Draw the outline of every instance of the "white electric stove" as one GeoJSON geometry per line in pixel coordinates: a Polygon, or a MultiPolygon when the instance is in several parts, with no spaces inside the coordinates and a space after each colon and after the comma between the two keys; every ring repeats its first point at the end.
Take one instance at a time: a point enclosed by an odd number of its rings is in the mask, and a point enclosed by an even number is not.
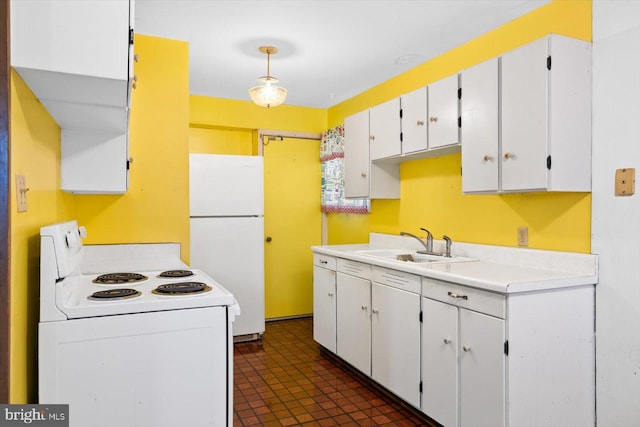
{"type": "Polygon", "coordinates": [[[39,349],[39,403],[66,403],[70,405],[70,427],[118,427],[232,426],[233,370],[232,323],[239,310],[233,295],[201,271],[189,268],[180,260],[180,244],[81,245],[86,231],[75,220],[41,228],[41,263],[39,349]]]}

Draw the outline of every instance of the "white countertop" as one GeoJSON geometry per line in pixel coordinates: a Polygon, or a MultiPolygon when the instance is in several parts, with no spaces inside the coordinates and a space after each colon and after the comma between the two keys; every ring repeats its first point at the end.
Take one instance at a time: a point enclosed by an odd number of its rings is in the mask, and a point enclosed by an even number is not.
{"type": "MultiPolygon", "coordinates": [[[[317,253],[361,262],[416,274],[422,276],[504,294],[545,290],[577,286],[594,285],[598,282],[597,265],[597,255],[515,248],[454,242],[452,255],[477,259],[473,261],[442,263],[419,263],[405,262],[363,254],[358,251],[378,249],[393,249],[397,248],[420,249],[414,245],[419,244],[415,239],[372,233],[368,244],[333,245],[315,246],[311,249],[317,253]]],[[[442,247],[442,242],[434,241],[434,248],[442,247]]]]}

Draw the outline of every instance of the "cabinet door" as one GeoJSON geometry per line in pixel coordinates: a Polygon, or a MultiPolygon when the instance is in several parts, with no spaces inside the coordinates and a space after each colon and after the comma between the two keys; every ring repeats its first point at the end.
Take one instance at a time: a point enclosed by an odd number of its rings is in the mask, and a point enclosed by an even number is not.
{"type": "Polygon", "coordinates": [[[428,149],[427,126],[427,87],[422,87],[401,97],[402,119],[401,118],[402,138],[402,153],[410,153],[428,149]]]}
{"type": "Polygon", "coordinates": [[[371,346],[371,375],[373,379],[415,407],[420,407],[419,383],[420,379],[420,324],[419,320],[420,306],[420,295],[373,282],[372,287],[371,346]]]}
{"type": "Polygon", "coordinates": [[[504,343],[505,339],[504,320],[460,308],[460,423],[460,427],[500,427],[505,425],[505,366],[504,343]]]}
{"type": "Polygon", "coordinates": [[[546,189],[548,185],[546,161],[548,153],[548,128],[547,123],[549,89],[547,64],[548,48],[548,41],[546,38],[534,42],[504,55],[501,60],[502,103],[502,187],[504,191],[546,189]]]}
{"type": "Polygon", "coordinates": [[[313,273],[314,283],[313,306],[314,310],[313,319],[313,337],[315,341],[329,350],[335,353],[336,349],[336,271],[314,266],[313,273]]]}
{"type": "Polygon", "coordinates": [[[429,148],[431,149],[448,145],[459,143],[459,130],[458,123],[459,113],[458,90],[459,86],[458,79],[458,75],[456,74],[430,84],[428,88],[428,112],[429,116],[428,133],[429,148]]]}
{"type": "Polygon", "coordinates": [[[338,272],[337,277],[337,301],[336,305],[337,323],[337,340],[336,344],[337,354],[352,365],[367,375],[371,375],[370,302],[371,298],[370,291],[370,281],[338,272]]]}
{"type": "Polygon", "coordinates": [[[364,198],[369,197],[369,165],[370,161],[369,154],[369,110],[365,110],[345,118],[344,126],[345,134],[344,155],[345,169],[344,190],[346,198],[364,198]]]}
{"type": "Polygon", "coordinates": [[[422,328],[422,379],[423,383],[422,406],[423,412],[446,427],[456,427],[458,423],[458,367],[457,363],[458,355],[458,307],[426,298],[422,298],[423,323],[422,328]]]}
{"type": "Polygon", "coordinates": [[[400,135],[401,131],[400,112],[400,98],[396,98],[376,106],[370,109],[370,120],[369,124],[370,132],[370,156],[371,160],[381,159],[401,154],[401,146],[400,135]]]}
{"type": "Polygon", "coordinates": [[[461,134],[462,164],[462,192],[486,192],[499,190],[499,166],[501,162],[499,150],[499,83],[498,72],[499,60],[495,58],[463,71],[461,75],[462,96],[461,101],[461,115],[462,119],[461,134]]]}

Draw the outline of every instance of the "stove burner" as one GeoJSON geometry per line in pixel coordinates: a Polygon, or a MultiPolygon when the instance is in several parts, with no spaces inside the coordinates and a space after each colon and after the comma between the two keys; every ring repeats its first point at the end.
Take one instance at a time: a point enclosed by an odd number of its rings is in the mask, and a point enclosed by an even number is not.
{"type": "Polygon", "coordinates": [[[87,298],[94,300],[110,300],[131,298],[136,297],[142,294],[138,291],[133,289],[127,288],[120,288],[116,289],[112,289],[103,291],[99,291],[94,293],[87,298]]]}
{"type": "Polygon", "coordinates": [[[188,270],[168,270],[170,271],[165,271],[159,274],[158,277],[163,278],[183,278],[193,276],[194,274],[192,271],[188,270]]]}
{"type": "Polygon", "coordinates": [[[147,277],[141,274],[137,273],[109,273],[107,274],[103,274],[97,277],[93,281],[93,283],[104,284],[114,284],[133,283],[143,281],[147,279],[147,277]]]}
{"type": "Polygon", "coordinates": [[[211,290],[212,288],[203,283],[199,282],[180,282],[176,283],[172,283],[160,285],[151,292],[159,295],[180,295],[197,294],[207,292],[211,290]]]}

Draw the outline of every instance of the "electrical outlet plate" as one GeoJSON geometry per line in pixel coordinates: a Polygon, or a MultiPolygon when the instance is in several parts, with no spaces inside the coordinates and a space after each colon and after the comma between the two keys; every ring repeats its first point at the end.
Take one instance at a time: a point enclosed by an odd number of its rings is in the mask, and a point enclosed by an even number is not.
{"type": "Polygon", "coordinates": [[[526,227],[518,227],[518,246],[522,246],[524,247],[528,246],[528,227],[524,226],[526,227]]]}
{"type": "Polygon", "coordinates": [[[635,168],[625,168],[623,169],[617,169],[615,176],[615,196],[629,196],[635,194],[635,168]]]}
{"type": "Polygon", "coordinates": [[[17,212],[23,212],[27,211],[27,195],[28,189],[26,185],[26,179],[24,175],[16,175],[15,179],[16,185],[17,208],[17,212]]]}

